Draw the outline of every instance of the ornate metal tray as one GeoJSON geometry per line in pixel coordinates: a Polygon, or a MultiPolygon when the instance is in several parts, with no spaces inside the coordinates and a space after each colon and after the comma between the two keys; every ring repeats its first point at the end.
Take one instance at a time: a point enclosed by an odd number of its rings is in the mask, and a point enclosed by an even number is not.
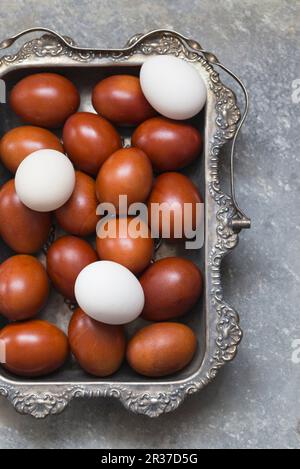
{"type": "MultiPolygon", "coordinates": [[[[207,85],[208,98],[204,117],[195,121],[201,128],[206,142],[202,161],[188,169],[187,174],[198,184],[205,199],[205,244],[204,249],[185,253],[201,267],[205,274],[205,295],[194,311],[184,320],[193,327],[199,338],[199,350],[192,364],[185,370],[167,379],[151,380],[136,375],[124,365],[120,372],[107,380],[98,380],[83,373],[72,360],[58,373],[40,380],[21,380],[0,369],[0,394],[8,399],[20,413],[40,418],[62,412],[74,398],[113,397],[121,401],[125,407],[134,412],[154,417],[175,410],[188,395],[200,390],[214,379],[219,369],[235,357],[242,335],[238,314],[223,298],[220,266],[222,260],[237,244],[239,230],[250,227],[250,221],[237,206],[234,193],[233,161],[235,140],[247,113],[248,97],[244,86],[235,75],[218,62],[216,56],[202,49],[198,43],[172,31],[159,30],[143,35],[136,35],[121,49],[94,49],[78,47],[71,39],[44,28],[35,28],[23,32],[0,43],[0,50],[10,47],[23,35],[43,30],[44,36],[28,41],[13,55],[0,56],[0,78],[5,82],[7,91],[22,77],[34,71],[57,69],[72,79],[80,89],[82,98],[81,110],[91,110],[90,89],[101,77],[114,73],[138,73],[139,67],[150,56],[156,54],[171,54],[189,61],[199,72],[207,85]],[[221,187],[219,172],[220,149],[231,140],[231,195],[227,195],[221,187]],[[237,80],[243,91],[246,101],[245,111],[242,117],[233,92],[221,82],[216,67],[220,67],[237,80]]],[[[70,316],[70,311],[60,296],[53,291],[48,307],[41,315],[66,329],[70,316]]],[[[6,104],[2,103],[0,107],[0,138],[7,130],[21,123],[12,114],[6,104]]],[[[158,255],[183,254],[182,248],[165,244],[161,247],[158,255]]],[[[0,239],[0,262],[12,254],[0,239]]],[[[1,184],[10,177],[1,166],[0,171],[1,184]]],[[[0,328],[5,323],[0,318],[0,328]]]]}

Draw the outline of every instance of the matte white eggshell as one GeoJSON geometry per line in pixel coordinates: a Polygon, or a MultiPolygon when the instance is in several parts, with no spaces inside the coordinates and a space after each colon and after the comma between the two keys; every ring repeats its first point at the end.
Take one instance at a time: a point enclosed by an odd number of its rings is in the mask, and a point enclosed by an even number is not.
{"type": "Polygon", "coordinates": [[[136,277],[125,267],[117,263],[109,261],[98,261],[89,265],[82,270],[78,276],[75,285],[75,296],[79,306],[87,315],[96,320],[107,324],[118,325],[129,323],[137,318],[141,313],[143,309],[145,300],[142,286],[136,277]]]}
{"type": "Polygon", "coordinates": [[[47,149],[43,149],[32,153],[22,161],[17,170],[15,178],[15,187],[18,195],[23,204],[33,210],[41,212],[47,212],[55,210],[65,204],[72,194],[75,184],[75,172],[72,163],[64,154],[55,150],[47,149]]]}
{"type": "Polygon", "coordinates": [[[173,56],[163,55],[148,58],[141,68],[140,75],[140,81],[142,90],[146,98],[156,111],[166,117],[177,120],[183,120],[188,119],[194,116],[203,109],[206,101],[207,93],[206,86],[199,72],[189,63],[173,56]]]}

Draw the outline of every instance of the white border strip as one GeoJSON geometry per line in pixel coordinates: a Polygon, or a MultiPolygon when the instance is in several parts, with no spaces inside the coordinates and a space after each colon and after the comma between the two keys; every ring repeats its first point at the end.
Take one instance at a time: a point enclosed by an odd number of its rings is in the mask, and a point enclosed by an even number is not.
{"type": "Polygon", "coordinates": [[[6,362],[6,344],[4,340],[0,340],[0,363],[5,364],[6,362]]]}

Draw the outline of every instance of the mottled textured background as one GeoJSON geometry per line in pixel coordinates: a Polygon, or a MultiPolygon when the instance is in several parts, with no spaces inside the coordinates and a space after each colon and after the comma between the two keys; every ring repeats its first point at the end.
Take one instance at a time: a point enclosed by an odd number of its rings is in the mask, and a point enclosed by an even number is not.
{"type": "Polygon", "coordinates": [[[299,193],[300,185],[300,105],[292,102],[292,81],[300,77],[300,4],[299,0],[165,0],[90,0],[70,1],[0,0],[1,39],[28,27],[43,25],[76,38],[81,45],[120,47],[134,33],[147,31],[154,28],[173,28],[199,41],[208,49],[214,51],[225,64],[237,72],[245,81],[251,97],[251,112],[238,145],[238,196],[241,205],[253,220],[253,230],[242,234],[239,247],[225,260],[224,271],[227,298],[240,311],[245,337],[236,360],[224,369],[213,384],[199,394],[188,399],[177,412],[155,420],[127,413],[118,402],[109,400],[73,401],[70,408],[60,416],[41,421],[19,416],[3,398],[0,402],[0,447],[5,448],[241,448],[300,448],[300,364],[292,363],[293,341],[300,338],[299,307],[300,259],[299,255],[300,237],[299,193]]]}

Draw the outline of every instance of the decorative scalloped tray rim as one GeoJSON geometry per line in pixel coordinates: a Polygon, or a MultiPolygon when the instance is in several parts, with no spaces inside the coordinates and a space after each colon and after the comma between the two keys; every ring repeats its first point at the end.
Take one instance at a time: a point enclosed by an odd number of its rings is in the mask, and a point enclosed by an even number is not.
{"type": "Polygon", "coordinates": [[[62,412],[74,397],[114,397],[120,400],[124,406],[133,412],[153,417],[175,410],[183,401],[187,395],[192,394],[201,389],[212,381],[221,367],[235,357],[242,335],[237,312],[225,302],[223,297],[220,270],[222,259],[238,244],[238,235],[230,227],[230,221],[236,214],[232,198],[221,190],[219,176],[219,155],[221,147],[235,135],[240,116],[234,93],[221,82],[218,74],[202,53],[198,43],[174,32],[166,31],[155,31],[143,36],[137,34],[129,40],[124,50],[101,50],[72,48],[75,44],[72,39],[64,37],[65,42],[49,34],[25,43],[17,53],[0,57],[0,76],[9,71],[20,66],[30,66],[45,63],[61,65],[80,65],[100,64],[103,59],[114,64],[130,60],[129,66],[136,57],[158,54],[170,54],[184,59],[201,67],[207,75],[208,93],[213,97],[214,107],[214,122],[210,122],[206,136],[210,137],[206,145],[206,193],[215,217],[207,221],[212,232],[213,245],[206,242],[206,260],[207,264],[206,293],[209,305],[208,315],[213,315],[215,325],[210,338],[211,343],[200,369],[190,378],[180,382],[167,382],[159,385],[140,383],[119,383],[107,382],[99,384],[95,383],[42,383],[14,382],[0,377],[0,394],[10,400],[17,411],[37,418],[41,418],[62,412]]]}

